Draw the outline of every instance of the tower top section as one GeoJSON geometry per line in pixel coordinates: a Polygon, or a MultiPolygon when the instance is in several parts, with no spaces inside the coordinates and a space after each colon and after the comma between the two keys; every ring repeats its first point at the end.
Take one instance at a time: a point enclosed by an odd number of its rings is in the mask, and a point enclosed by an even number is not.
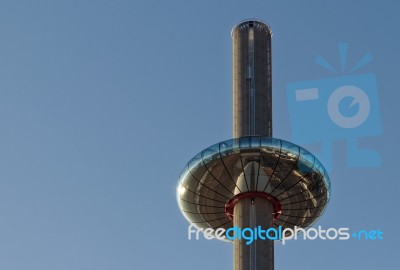
{"type": "Polygon", "coordinates": [[[246,20],[234,26],[232,30],[233,52],[233,134],[234,138],[246,136],[263,136],[272,137],[272,82],[271,59],[271,29],[267,24],[258,20],[246,20]]]}
{"type": "Polygon", "coordinates": [[[259,29],[263,30],[268,34],[272,36],[272,30],[270,26],[265,22],[262,21],[258,19],[247,19],[240,22],[233,27],[231,31],[231,35],[233,38],[234,33],[245,29],[251,27],[249,26],[253,26],[259,29]]]}

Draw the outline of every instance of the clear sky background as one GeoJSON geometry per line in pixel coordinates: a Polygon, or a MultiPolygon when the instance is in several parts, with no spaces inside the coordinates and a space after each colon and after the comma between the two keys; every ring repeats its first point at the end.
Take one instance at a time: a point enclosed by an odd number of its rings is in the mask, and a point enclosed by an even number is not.
{"type": "Polygon", "coordinates": [[[399,120],[400,6],[396,1],[204,1],[173,0],[169,1],[101,1],[0,1],[0,270],[31,270],[220,269],[232,269],[232,244],[216,241],[187,241],[187,221],[181,215],[176,202],[175,189],[180,172],[188,160],[201,150],[215,143],[232,137],[232,50],[230,30],[238,21],[248,18],[258,18],[269,23],[273,30],[273,57],[274,137],[291,140],[286,85],[291,82],[338,76],[314,64],[315,57],[321,53],[334,67],[339,67],[337,44],[344,41],[349,44],[348,64],[353,66],[366,52],[371,52],[375,59],[357,72],[362,73],[374,72],[377,76],[383,131],[381,136],[363,139],[363,144],[380,152],[383,164],[380,168],[348,168],[345,161],[345,141],[335,142],[334,169],[331,174],[332,198],[324,215],[317,224],[326,227],[349,227],[353,229],[379,229],[384,231],[384,241],[290,241],[284,246],[276,244],[276,270],[291,269],[398,269],[399,261],[398,251],[399,193],[398,152],[399,120]]]}

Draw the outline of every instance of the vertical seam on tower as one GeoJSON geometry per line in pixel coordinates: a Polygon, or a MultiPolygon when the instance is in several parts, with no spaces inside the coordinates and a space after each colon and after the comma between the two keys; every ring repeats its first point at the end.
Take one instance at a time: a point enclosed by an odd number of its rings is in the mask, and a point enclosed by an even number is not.
{"type": "Polygon", "coordinates": [[[255,100],[254,71],[254,27],[250,25],[249,24],[248,45],[249,50],[248,59],[248,65],[249,87],[249,127],[248,125],[249,130],[248,131],[249,135],[256,135],[255,132],[255,100]]]}

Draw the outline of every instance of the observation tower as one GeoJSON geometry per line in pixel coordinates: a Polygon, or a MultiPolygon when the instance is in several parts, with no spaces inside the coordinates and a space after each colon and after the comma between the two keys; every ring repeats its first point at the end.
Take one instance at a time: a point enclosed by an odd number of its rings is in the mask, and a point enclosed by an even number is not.
{"type": "MultiPolygon", "coordinates": [[[[271,29],[267,24],[257,20],[246,20],[233,27],[231,34],[233,41],[233,139],[220,142],[209,147],[200,152],[189,161],[181,173],[177,189],[177,199],[181,212],[190,223],[201,229],[211,228],[215,230],[219,228],[228,229],[236,226],[240,228],[255,228],[260,225],[263,229],[274,228],[306,228],[312,225],[322,214],[329,200],[330,181],[327,173],[317,158],[305,149],[290,142],[272,137],[272,112],[271,29]]],[[[237,238],[233,241],[234,249],[234,270],[274,269],[274,241],[258,239],[247,245],[246,240],[237,238]]]]}

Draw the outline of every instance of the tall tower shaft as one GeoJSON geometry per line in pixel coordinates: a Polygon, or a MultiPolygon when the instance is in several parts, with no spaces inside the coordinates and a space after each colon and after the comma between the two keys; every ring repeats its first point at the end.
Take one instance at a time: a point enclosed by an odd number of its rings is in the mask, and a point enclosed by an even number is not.
{"type": "MultiPolygon", "coordinates": [[[[271,62],[271,32],[269,27],[264,23],[254,20],[250,20],[238,24],[232,29],[233,49],[233,138],[258,135],[259,136],[272,137],[272,85],[271,62]]],[[[247,245],[245,239],[234,239],[234,270],[250,270],[257,269],[274,270],[274,242],[270,240],[255,240],[252,245],[247,245]]],[[[234,214],[233,225],[240,228],[273,227],[273,206],[271,202],[261,197],[248,196],[240,199],[234,206],[234,214]]],[[[254,177],[244,180],[251,185],[258,180],[254,177]]],[[[254,168],[259,168],[258,162],[254,161],[250,166],[254,168]]],[[[253,186],[250,190],[256,190],[253,186]]]]}
{"type": "Polygon", "coordinates": [[[266,24],[255,20],[243,22],[237,25],[232,29],[233,49],[233,124],[233,136],[236,138],[251,135],[255,135],[272,137],[272,85],[271,62],[271,30],[266,24]]]}

